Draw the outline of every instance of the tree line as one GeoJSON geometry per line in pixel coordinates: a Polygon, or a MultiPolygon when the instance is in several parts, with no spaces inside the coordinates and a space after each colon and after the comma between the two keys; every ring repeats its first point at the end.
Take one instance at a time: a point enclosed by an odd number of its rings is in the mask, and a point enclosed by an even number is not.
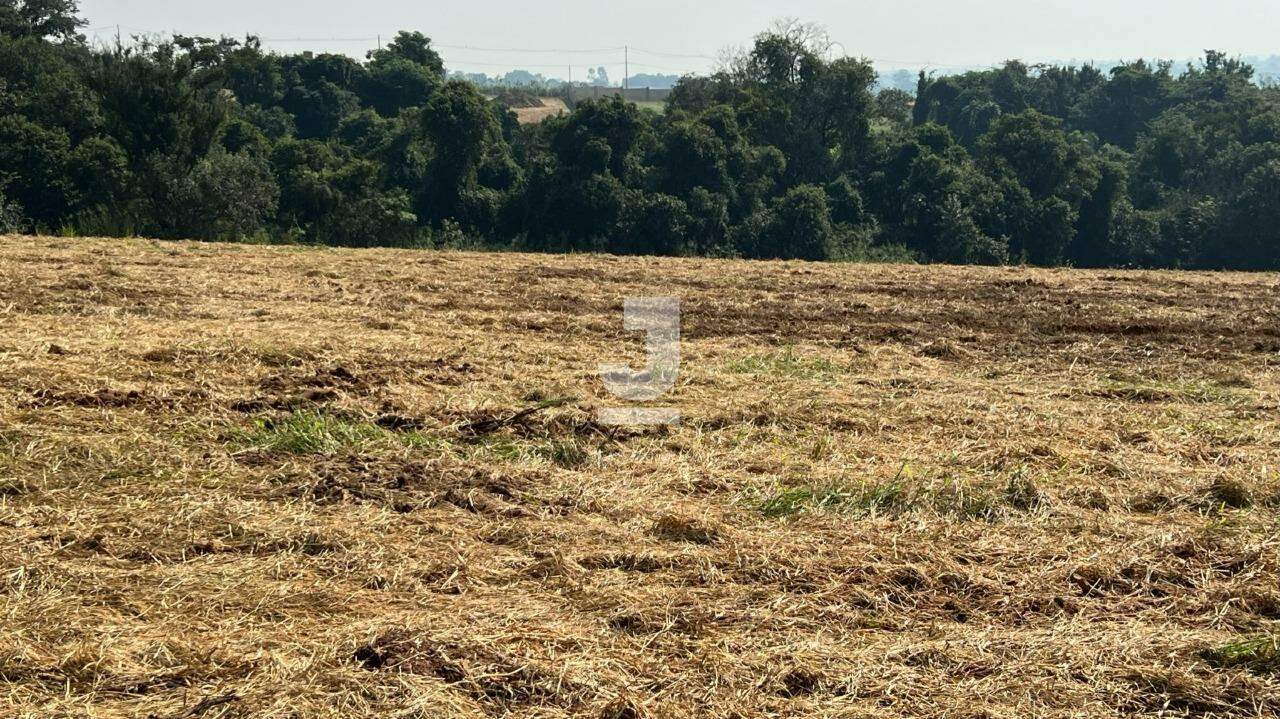
{"type": "Polygon", "coordinates": [[[468,82],[447,77],[442,59],[422,33],[404,32],[361,62],[339,54],[270,54],[254,39],[182,37],[95,49],[84,42],[75,0],[0,0],[0,230],[368,246],[440,246],[824,260],[891,259],[959,263],[1269,269],[1280,267],[1280,92],[1255,82],[1251,66],[1217,52],[1177,75],[1168,63],[1133,62],[1111,69],[1007,63],[999,69],[945,77],[920,76],[915,93],[877,86],[876,72],[866,60],[833,56],[821,30],[794,23],[773,28],[711,76],[681,78],[662,114],[615,99],[579,102],[568,114],[528,127],[468,82]]]}

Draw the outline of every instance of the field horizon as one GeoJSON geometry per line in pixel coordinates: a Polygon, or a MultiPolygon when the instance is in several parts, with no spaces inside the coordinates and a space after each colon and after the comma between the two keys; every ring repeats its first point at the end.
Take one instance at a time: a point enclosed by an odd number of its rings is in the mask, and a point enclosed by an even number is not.
{"type": "Polygon", "coordinates": [[[18,717],[589,717],[607,719],[734,717],[1269,717],[1280,713],[1280,382],[1280,277],[1270,274],[893,265],[305,247],[0,235],[0,715],[18,717]],[[624,300],[658,295],[681,299],[683,364],[675,390],[663,401],[683,414],[674,427],[620,428],[600,424],[597,410],[615,405],[596,372],[602,363],[644,364],[643,336],[623,329],[624,300]]]}

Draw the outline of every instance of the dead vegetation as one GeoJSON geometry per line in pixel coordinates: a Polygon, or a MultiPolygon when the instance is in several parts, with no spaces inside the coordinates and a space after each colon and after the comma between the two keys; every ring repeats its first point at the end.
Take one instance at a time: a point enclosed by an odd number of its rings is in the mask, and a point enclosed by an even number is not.
{"type": "Polygon", "coordinates": [[[1280,475],[1276,365],[1280,358],[1280,287],[1272,275],[1090,272],[270,248],[186,243],[3,238],[0,253],[0,717],[596,717],[600,718],[1273,716],[1280,712],[1280,475]],[[597,425],[595,409],[614,405],[594,373],[601,362],[641,361],[641,339],[622,331],[623,298],[673,294],[683,298],[685,368],[672,398],[685,420],[673,429],[623,430],[597,425]]]}

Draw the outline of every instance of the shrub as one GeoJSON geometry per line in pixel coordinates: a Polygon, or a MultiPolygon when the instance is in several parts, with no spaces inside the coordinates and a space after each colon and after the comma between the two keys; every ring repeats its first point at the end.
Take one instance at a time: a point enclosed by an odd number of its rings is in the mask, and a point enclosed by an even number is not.
{"type": "Polygon", "coordinates": [[[691,220],[687,206],[679,199],[668,195],[636,193],[635,197],[628,203],[623,221],[624,231],[617,250],[625,254],[679,255],[685,247],[686,232],[691,220]]]}
{"type": "Polygon", "coordinates": [[[238,240],[257,235],[277,210],[280,191],[270,171],[258,161],[248,156],[216,151],[201,161],[171,189],[169,198],[170,210],[176,219],[177,235],[213,240],[238,240]]]}
{"type": "Polygon", "coordinates": [[[10,202],[0,191],[0,234],[15,234],[24,231],[26,227],[26,222],[22,214],[21,208],[15,203],[10,202]]]}
{"type": "Polygon", "coordinates": [[[198,164],[192,174],[192,180],[199,194],[203,209],[201,220],[204,227],[217,236],[241,238],[255,234],[276,211],[279,198],[279,189],[272,175],[265,166],[247,156],[214,153],[198,164]]]}
{"type": "Polygon", "coordinates": [[[775,200],[768,213],[759,213],[747,219],[738,236],[739,248],[745,256],[761,259],[784,259],[827,260],[834,256],[836,235],[827,196],[822,188],[812,185],[800,185],[775,200]]]}

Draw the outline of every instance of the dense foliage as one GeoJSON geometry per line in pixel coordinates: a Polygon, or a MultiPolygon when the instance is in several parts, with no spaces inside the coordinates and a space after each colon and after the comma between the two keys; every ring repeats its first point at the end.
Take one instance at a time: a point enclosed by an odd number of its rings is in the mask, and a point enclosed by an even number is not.
{"type": "Polygon", "coordinates": [[[713,76],[683,78],[662,115],[616,100],[581,102],[567,115],[527,128],[470,83],[449,78],[428,37],[406,32],[362,63],[345,56],[267,54],[256,40],[185,38],[109,49],[91,49],[78,34],[75,0],[0,0],[0,229],[368,245],[471,244],[529,249],[816,259],[887,257],[966,263],[1028,262],[1042,265],[1276,268],[1280,261],[1280,91],[1254,83],[1250,66],[1211,51],[1202,64],[1175,77],[1169,65],[1134,62],[1105,73],[1091,67],[1034,67],[1012,62],[998,70],[919,80],[916,94],[877,87],[876,73],[865,60],[831,58],[819,32],[793,24],[759,35],[752,48],[713,76]]]}

